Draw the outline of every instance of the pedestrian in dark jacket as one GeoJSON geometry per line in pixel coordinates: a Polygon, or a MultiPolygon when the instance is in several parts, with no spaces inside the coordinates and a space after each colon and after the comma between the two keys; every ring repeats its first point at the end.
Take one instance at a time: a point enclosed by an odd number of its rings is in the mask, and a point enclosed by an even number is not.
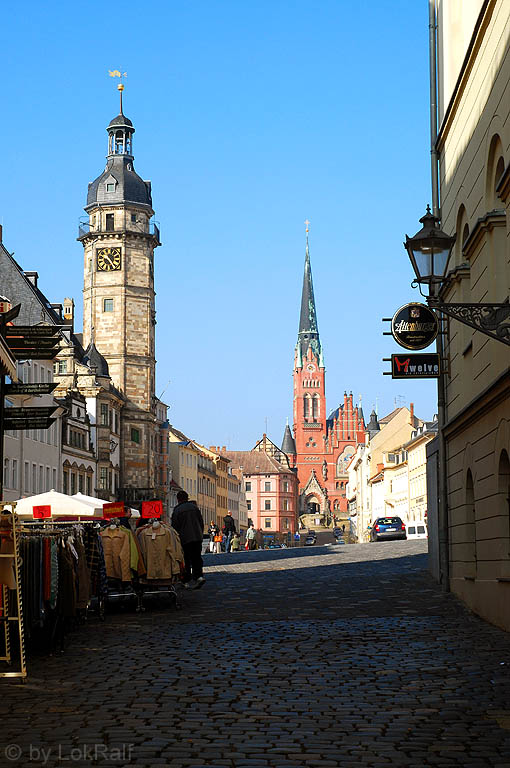
{"type": "Polygon", "coordinates": [[[172,525],[179,534],[184,555],[185,563],[184,582],[186,587],[201,588],[205,582],[203,574],[202,546],[204,525],[202,515],[195,501],[190,501],[187,493],[181,490],[177,494],[178,503],[172,514],[172,525]]]}
{"type": "Polygon", "coordinates": [[[226,536],[225,545],[225,551],[229,553],[232,538],[236,532],[235,522],[231,515],[228,513],[223,519],[224,524],[223,528],[223,532],[226,536]]]}

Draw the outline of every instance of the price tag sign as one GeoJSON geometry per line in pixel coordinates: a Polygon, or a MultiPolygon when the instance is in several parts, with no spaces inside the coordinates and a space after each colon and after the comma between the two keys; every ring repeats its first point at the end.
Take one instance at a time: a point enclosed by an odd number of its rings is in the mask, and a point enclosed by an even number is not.
{"type": "Polygon", "coordinates": [[[33,519],[43,519],[51,517],[51,505],[39,505],[33,507],[33,519]]]}
{"type": "Polygon", "coordinates": [[[103,505],[103,516],[105,519],[109,519],[121,517],[125,517],[125,506],[123,502],[116,502],[112,503],[108,503],[103,505]]]}
{"type": "Polygon", "coordinates": [[[163,507],[162,502],[158,500],[142,502],[142,518],[160,518],[163,511],[163,507]]]}

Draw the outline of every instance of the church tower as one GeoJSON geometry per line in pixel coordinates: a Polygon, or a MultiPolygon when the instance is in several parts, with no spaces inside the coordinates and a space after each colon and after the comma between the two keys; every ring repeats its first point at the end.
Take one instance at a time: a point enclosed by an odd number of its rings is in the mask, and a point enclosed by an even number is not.
{"type": "Polygon", "coordinates": [[[122,93],[124,86],[120,83],[120,113],[107,125],[108,145],[105,171],[88,188],[86,211],[89,221],[80,227],[80,239],[84,248],[84,313],[83,346],[94,345],[107,362],[110,375],[115,386],[126,400],[122,415],[120,496],[126,500],[139,500],[152,497],[155,483],[153,458],[155,405],[155,322],[154,250],[160,243],[158,227],[154,224],[150,182],[143,180],[134,170],[133,137],[135,130],[131,121],[123,114],[122,93]]]}
{"type": "Polygon", "coordinates": [[[293,378],[294,382],[293,415],[298,475],[301,487],[305,485],[309,479],[312,468],[318,473],[321,471],[326,437],[326,422],[325,369],[321,344],[319,336],[310,260],[307,223],[305,261],[298,338],[295,351],[293,378]]]}

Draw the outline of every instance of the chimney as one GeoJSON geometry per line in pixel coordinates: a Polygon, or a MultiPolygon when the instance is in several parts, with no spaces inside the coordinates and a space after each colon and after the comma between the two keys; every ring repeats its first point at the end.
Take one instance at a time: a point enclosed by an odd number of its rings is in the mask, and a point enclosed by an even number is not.
{"type": "Polygon", "coordinates": [[[34,287],[37,288],[38,278],[39,276],[37,271],[25,271],[24,274],[25,276],[34,287]]]}
{"type": "Polygon", "coordinates": [[[410,422],[411,426],[415,426],[414,407],[414,403],[411,402],[410,405],[410,422]]]}

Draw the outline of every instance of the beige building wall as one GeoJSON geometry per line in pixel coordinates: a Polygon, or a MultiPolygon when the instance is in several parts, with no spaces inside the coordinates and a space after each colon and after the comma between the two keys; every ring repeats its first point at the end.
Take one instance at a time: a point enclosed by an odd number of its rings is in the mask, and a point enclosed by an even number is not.
{"type": "MultiPolygon", "coordinates": [[[[510,3],[506,0],[488,0],[477,25],[472,27],[469,51],[440,129],[439,139],[442,229],[457,236],[451,264],[450,279],[442,292],[446,302],[503,302],[510,296],[510,230],[508,220],[510,192],[510,3]]],[[[493,622],[510,629],[510,520],[507,500],[510,490],[510,347],[451,319],[445,344],[451,372],[446,381],[446,424],[450,575],[450,587],[476,611],[493,622]]],[[[441,60],[461,60],[466,47],[461,35],[449,38],[447,27],[440,32],[441,60]]],[[[445,94],[452,90],[445,69],[440,86],[445,94]]]]}

